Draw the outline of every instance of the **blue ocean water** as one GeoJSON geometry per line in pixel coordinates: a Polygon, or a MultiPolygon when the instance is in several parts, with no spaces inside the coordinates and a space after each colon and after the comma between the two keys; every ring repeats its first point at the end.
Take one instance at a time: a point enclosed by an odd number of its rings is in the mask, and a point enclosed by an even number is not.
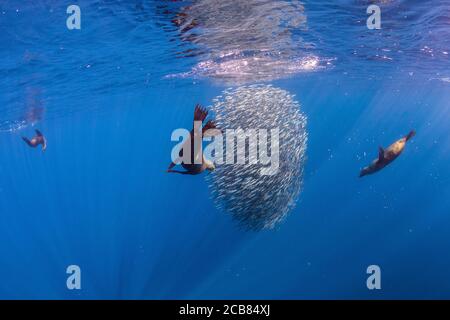
{"type": "Polygon", "coordinates": [[[43,0],[36,3],[5,1],[0,2],[0,213],[0,298],[65,299],[185,299],[241,298],[310,299],[450,298],[450,236],[450,135],[450,2],[442,0],[424,1],[285,1],[281,0],[223,1],[61,1],[43,0]],[[191,126],[193,109],[197,103],[207,106],[226,89],[258,83],[270,84],[294,94],[307,118],[308,144],[303,189],[294,210],[274,230],[244,231],[227,213],[215,207],[204,174],[196,176],[166,174],[174,142],[170,138],[173,130],[191,126]],[[418,132],[397,160],[377,174],[358,179],[359,170],[376,158],[379,145],[387,146],[413,129],[418,132]],[[37,127],[48,139],[48,150],[30,149],[20,136],[32,136],[37,127]],[[81,269],[81,290],[66,289],[66,267],[77,264],[81,269]],[[376,3],[381,9],[381,30],[369,30],[366,25],[368,5],[376,3]],[[81,30],[68,30],[66,8],[73,3],[81,8],[81,30]],[[381,266],[381,290],[367,290],[368,265],[381,266]]]}

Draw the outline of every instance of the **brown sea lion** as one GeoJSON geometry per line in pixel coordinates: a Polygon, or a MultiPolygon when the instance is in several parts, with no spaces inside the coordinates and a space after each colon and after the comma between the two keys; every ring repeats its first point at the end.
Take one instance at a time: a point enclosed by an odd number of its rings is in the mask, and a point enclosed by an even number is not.
{"type": "Polygon", "coordinates": [[[29,138],[23,137],[22,138],[29,146],[34,148],[40,145],[42,145],[42,151],[45,151],[47,146],[47,142],[44,136],[43,135],[39,130],[35,129],[36,134],[31,140],[27,139],[29,138]]]}
{"type": "Polygon", "coordinates": [[[215,169],[214,163],[204,157],[203,153],[201,153],[201,149],[197,147],[198,150],[195,150],[194,140],[196,135],[200,133],[195,131],[201,129],[202,136],[207,130],[216,128],[215,124],[211,119],[201,128],[196,128],[195,123],[200,121],[201,125],[206,118],[208,114],[207,110],[206,110],[197,104],[195,108],[194,115],[194,128],[190,131],[190,136],[183,144],[179,153],[179,157],[176,161],[171,163],[168,168],[167,172],[174,173],[187,174],[194,175],[199,174],[206,170],[211,171],[215,169]],[[183,150],[190,150],[191,154],[189,163],[180,162],[185,171],[172,170],[183,156],[183,150]],[[199,159],[198,162],[194,160],[199,159]],[[190,144],[190,147],[186,144],[190,144]],[[198,158],[201,156],[201,159],[198,158]]]}
{"type": "Polygon", "coordinates": [[[359,178],[369,174],[372,174],[380,170],[389,164],[397,158],[403,151],[407,141],[412,138],[415,134],[415,130],[412,130],[404,137],[398,140],[392,144],[386,149],[379,147],[379,153],[378,158],[373,161],[370,165],[362,169],[360,173],[359,178]]]}

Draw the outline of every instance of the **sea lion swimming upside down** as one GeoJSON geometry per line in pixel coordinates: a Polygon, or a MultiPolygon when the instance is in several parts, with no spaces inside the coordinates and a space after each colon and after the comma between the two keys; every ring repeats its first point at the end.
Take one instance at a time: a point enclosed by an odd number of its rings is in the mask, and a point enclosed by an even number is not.
{"type": "MultiPolygon", "coordinates": [[[[194,128],[191,130],[189,138],[183,144],[176,160],[169,165],[167,172],[194,175],[199,174],[206,170],[213,171],[215,167],[213,162],[205,158],[202,152],[201,147],[197,146],[194,142],[199,134],[204,135],[207,130],[216,128],[215,124],[211,119],[202,127],[197,128],[196,123],[202,124],[209,113],[199,105],[196,105],[194,113],[194,128]],[[177,163],[181,164],[186,171],[171,170],[177,163]],[[188,161],[185,161],[183,150],[190,150],[190,157],[188,161]],[[181,158],[184,160],[180,163],[181,158]]],[[[202,140],[200,136],[200,145],[202,140]]]]}
{"type": "Polygon", "coordinates": [[[45,151],[47,146],[47,142],[44,136],[39,130],[35,129],[36,134],[31,140],[27,139],[29,138],[23,137],[22,138],[29,146],[34,148],[40,145],[42,145],[42,151],[45,151]]]}
{"type": "Polygon", "coordinates": [[[372,174],[380,170],[389,164],[397,158],[403,151],[407,141],[412,138],[415,134],[415,130],[412,130],[404,137],[398,140],[392,144],[386,149],[379,147],[379,153],[378,158],[373,161],[370,165],[362,169],[360,173],[359,178],[369,174],[372,174]]]}

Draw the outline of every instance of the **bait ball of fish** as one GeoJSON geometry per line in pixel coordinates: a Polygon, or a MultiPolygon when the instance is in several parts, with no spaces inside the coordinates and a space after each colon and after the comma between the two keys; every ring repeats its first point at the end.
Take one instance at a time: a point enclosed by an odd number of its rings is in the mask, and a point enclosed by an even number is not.
{"type": "MultiPolygon", "coordinates": [[[[306,118],[300,111],[299,103],[294,100],[294,96],[284,90],[267,85],[254,85],[225,90],[222,95],[214,99],[211,109],[214,115],[216,124],[224,133],[224,146],[226,139],[226,129],[266,129],[268,133],[267,141],[269,154],[277,151],[272,147],[270,136],[270,129],[279,128],[279,146],[278,150],[279,166],[275,174],[269,175],[261,175],[261,168],[270,166],[259,163],[255,164],[240,164],[228,164],[216,165],[216,170],[207,176],[208,181],[212,196],[217,206],[230,213],[244,228],[253,230],[270,229],[282,221],[295,205],[301,191],[307,143],[306,118]]],[[[246,156],[255,150],[249,150],[250,142],[246,141],[246,156]]],[[[224,154],[228,153],[225,148],[224,154]]]]}

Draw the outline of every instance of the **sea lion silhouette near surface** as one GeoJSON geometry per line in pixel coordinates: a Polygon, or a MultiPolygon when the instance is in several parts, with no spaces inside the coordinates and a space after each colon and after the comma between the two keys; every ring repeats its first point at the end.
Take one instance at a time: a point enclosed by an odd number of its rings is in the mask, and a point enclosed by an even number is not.
{"type": "Polygon", "coordinates": [[[42,145],[42,151],[45,151],[47,147],[47,142],[44,136],[39,130],[35,129],[36,134],[31,140],[26,137],[22,137],[22,138],[29,146],[34,148],[40,145],[42,145]]]}
{"type": "Polygon", "coordinates": [[[382,169],[393,161],[401,154],[405,147],[407,141],[412,138],[415,134],[415,130],[412,130],[404,137],[398,140],[392,144],[386,149],[379,147],[379,153],[378,158],[373,161],[370,165],[362,169],[360,173],[359,178],[369,174],[372,174],[382,169]]]}

